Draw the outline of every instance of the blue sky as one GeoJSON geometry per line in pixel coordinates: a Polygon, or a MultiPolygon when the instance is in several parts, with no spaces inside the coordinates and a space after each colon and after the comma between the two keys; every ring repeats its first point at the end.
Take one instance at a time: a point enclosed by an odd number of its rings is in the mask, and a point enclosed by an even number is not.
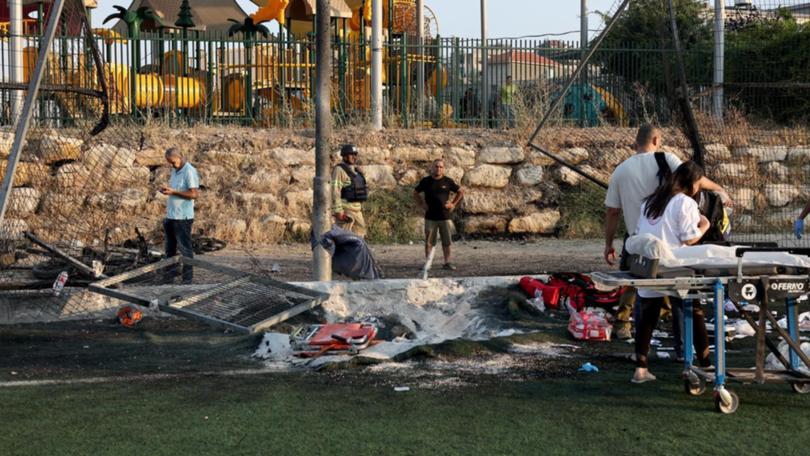
{"type": "MultiPolygon", "coordinates": [[[[580,0],[488,0],[489,34],[491,38],[513,37],[575,31],[579,29],[580,0]]],[[[435,12],[439,20],[441,36],[478,37],[480,32],[479,0],[425,0],[426,5],[435,12]]],[[[131,2],[127,0],[101,0],[99,8],[93,12],[94,26],[100,26],[104,18],[113,12],[112,5],[128,6],[131,2]]],[[[588,0],[590,11],[603,11],[611,9],[615,5],[617,0],[588,0]]],[[[601,28],[601,18],[595,13],[590,15],[590,29],[601,28]]],[[[248,0],[236,0],[249,14],[257,8],[248,0]]],[[[578,32],[560,38],[575,40],[579,37],[578,32]]],[[[190,0],[193,8],[195,0],[190,0]]]]}

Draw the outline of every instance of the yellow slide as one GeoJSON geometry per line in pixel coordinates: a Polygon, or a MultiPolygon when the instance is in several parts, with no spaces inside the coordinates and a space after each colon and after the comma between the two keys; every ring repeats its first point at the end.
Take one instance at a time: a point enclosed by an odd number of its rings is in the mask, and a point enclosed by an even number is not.
{"type": "Polygon", "coordinates": [[[255,24],[275,20],[284,26],[285,22],[285,11],[291,0],[250,0],[259,7],[258,11],[251,16],[255,24]]]}

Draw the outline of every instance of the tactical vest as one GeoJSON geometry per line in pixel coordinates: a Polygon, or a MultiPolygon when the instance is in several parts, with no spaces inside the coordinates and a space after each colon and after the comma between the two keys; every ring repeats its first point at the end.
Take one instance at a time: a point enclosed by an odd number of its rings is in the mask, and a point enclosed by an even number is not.
{"type": "Polygon", "coordinates": [[[351,202],[359,202],[366,201],[368,197],[365,178],[362,173],[353,171],[351,167],[343,162],[338,165],[347,173],[351,180],[351,183],[341,189],[341,199],[351,202]]]}

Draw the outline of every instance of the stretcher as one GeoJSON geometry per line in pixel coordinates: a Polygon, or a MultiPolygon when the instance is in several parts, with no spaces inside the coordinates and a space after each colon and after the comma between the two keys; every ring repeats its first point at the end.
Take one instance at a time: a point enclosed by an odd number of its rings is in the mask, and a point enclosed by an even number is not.
{"type": "Polygon", "coordinates": [[[702,395],[707,390],[707,384],[713,384],[715,409],[724,414],[734,413],[739,405],[739,397],[726,386],[728,382],[753,383],[788,383],[796,393],[803,394],[810,392],[810,376],[806,367],[800,370],[801,362],[810,367],[810,360],[800,347],[798,312],[798,301],[805,300],[810,292],[810,270],[806,268],[773,264],[745,264],[743,260],[747,252],[781,252],[809,256],[810,249],[740,247],[735,250],[737,265],[731,268],[714,266],[706,267],[695,266],[668,268],[661,266],[657,260],[631,255],[629,272],[597,272],[590,275],[597,288],[605,290],[628,286],[645,289],[684,299],[684,365],[683,378],[685,391],[692,396],[702,395]],[[742,316],[754,328],[756,341],[756,360],[754,369],[726,368],[725,309],[726,297],[731,301],[742,316]],[[708,300],[713,302],[715,316],[714,321],[715,355],[713,368],[700,368],[694,365],[692,318],[695,300],[708,300]],[[786,316],[786,328],[781,328],[769,306],[784,301],[786,316]],[[775,339],[785,340],[789,347],[789,354],[787,358],[778,351],[778,344],[765,333],[769,324],[773,328],[775,339]],[[785,368],[776,370],[765,370],[765,352],[767,348],[785,368]],[[747,304],[757,304],[761,309],[756,319],[742,308],[747,304]]]}
{"type": "Polygon", "coordinates": [[[332,324],[323,324],[311,325],[298,328],[291,336],[291,345],[296,356],[308,358],[315,358],[327,354],[333,355],[342,354],[354,355],[374,344],[377,333],[376,326],[364,323],[334,323],[332,324]]]}

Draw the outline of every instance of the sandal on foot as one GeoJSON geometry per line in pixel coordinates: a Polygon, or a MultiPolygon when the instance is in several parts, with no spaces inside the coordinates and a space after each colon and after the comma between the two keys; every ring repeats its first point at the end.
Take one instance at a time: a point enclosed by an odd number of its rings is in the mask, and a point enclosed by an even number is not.
{"type": "Polygon", "coordinates": [[[635,375],[631,378],[631,382],[635,384],[640,384],[651,381],[655,381],[657,379],[656,378],[653,374],[648,372],[644,376],[638,377],[635,376],[635,375]]]}

